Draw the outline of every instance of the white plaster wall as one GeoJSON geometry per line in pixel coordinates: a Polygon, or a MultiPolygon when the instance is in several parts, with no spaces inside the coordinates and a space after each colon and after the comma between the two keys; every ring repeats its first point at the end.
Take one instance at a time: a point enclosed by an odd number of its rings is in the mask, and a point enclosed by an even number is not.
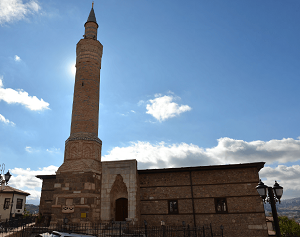
{"type": "Polygon", "coordinates": [[[23,214],[26,201],[26,197],[25,195],[9,193],[0,193],[0,215],[1,215],[0,219],[2,220],[9,219],[10,217],[10,212],[13,216],[13,214],[23,214]],[[3,209],[5,198],[10,198],[10,203],[9,208],[5,210],[3,209]],[[17,199],[23,199],[23,202],[22,209],[16,209],[17,199]],[[11,209],[12,199],[13,197],[13,206],[11,209]]]}
{"type": "Polygon", "coordinates": [[[23,214],[26,201],[26,196],[24,195],[18,194],[14,194],[14,199],[13,203],[12,214],[23,214]],[[22,209],[16,209],[17,201],[17,199],[22,199],[23,201],[22,205],[22,209]]]}
{"type": "Polygon", "coordinates": [[[115,181],[117,175],[119,174],[122,176],[123,180],[127,187],[128,195],[128,218],[132,219],[133,221],[137,221],[137,176],[136,178],[137,172],[137,160],[124,160],[122,161],[112,161],[102,162],[102,178],[101,201],[101,220],[105,221],[111,219],[110,214],[110,193],[112,186],[115,181]]]}
{"type": "Polygon", "coordinates": [[[10,217],[11,204],[13,195],[12,193],[0,193],[0,210],[1,220],[9,219],[10,217]],[[5,210],[3,209],[4,205],[5,198],[10,198],[10,203],[9,208],[5,210]]]}

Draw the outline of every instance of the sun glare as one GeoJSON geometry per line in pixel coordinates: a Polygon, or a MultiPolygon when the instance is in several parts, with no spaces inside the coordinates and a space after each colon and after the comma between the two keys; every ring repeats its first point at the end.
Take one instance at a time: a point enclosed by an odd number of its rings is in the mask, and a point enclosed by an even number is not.
{"type": "Polygon", "coordinates": [[[74,74],[74,77],[76,73],[76,69],[75,64],[72,64],[70,69],[73,76],[74,74]]]}

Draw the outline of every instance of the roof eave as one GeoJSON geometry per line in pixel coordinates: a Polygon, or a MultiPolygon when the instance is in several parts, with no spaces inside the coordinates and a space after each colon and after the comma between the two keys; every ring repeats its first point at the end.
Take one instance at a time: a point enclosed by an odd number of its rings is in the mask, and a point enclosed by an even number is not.
{"type": "Polygon", "coordinates": [[[187,167],[172,168],[160,169],[152,169],[138,170],[138,173],[142,174],[143,173],[158,173],[177,172],[183,172],[196,171],[215,170],[233,169],[246,168],[257,168],[258,172],[264,167],[265,162],[256,162],[252,163],[244,163],[238,164],[218,165],[205,166],[187,167]]]}

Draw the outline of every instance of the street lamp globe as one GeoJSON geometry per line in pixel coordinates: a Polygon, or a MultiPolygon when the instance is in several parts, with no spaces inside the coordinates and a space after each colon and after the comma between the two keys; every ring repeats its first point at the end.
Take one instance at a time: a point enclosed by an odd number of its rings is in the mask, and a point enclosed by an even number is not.
{"type": "Polygon", "coordinates": [[[5,176],[5,180],[6,184],[7,184],[11,177],[12,176],[9,172],[9,169],[8,172],[3,176],[5,176]]]}
{"type": "Polygon", "coordinates": [[[268,188],[261,180],[261,178],[257,187],[256,185],[256,188],[260,196],[263,200],[265,200],[267,196],[267,188],[268,188]]]}
{"type": "Polygon", "coordinates": [[[273,189],[275,193],[276,198],[280,201],[281,198],[283,193],[283,187],[280,186],[277,182],[276,180],[275,183],[273,187],[273,189]]]}

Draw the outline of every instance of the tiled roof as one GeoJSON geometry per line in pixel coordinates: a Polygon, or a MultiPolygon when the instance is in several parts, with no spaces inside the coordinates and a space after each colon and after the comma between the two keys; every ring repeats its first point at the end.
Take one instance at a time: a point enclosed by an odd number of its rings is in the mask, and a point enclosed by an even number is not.
{"type": "Polygon", "coordinates": [[[31,194],[26,192],[25,192],[21,190],[8,186],[4,186],[3,191],[1,186],[0,188],[0,193],[4,192],[5,193],[15,193],[22,194],[27,196],[31,194]]]}

